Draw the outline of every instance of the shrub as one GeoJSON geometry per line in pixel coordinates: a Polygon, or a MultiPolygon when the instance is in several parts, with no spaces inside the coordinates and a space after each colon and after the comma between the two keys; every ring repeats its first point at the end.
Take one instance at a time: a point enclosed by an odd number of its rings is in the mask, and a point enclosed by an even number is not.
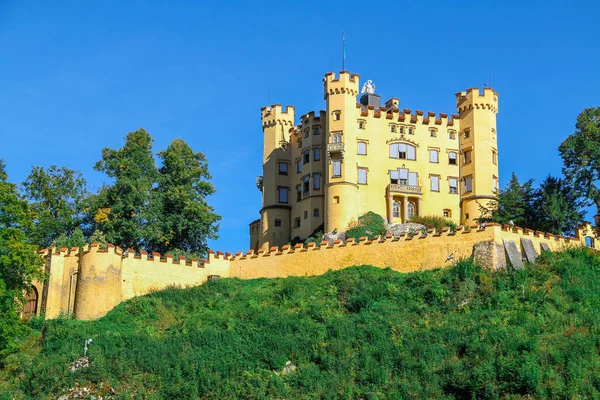
{"type": "Polygon", "coordinates": [[[410,221],[410,222],[424,225],[427,229],[435,229],[437,232],[446,227],[448,227],[452,231],[456,230],[456,224],[452,221],[443,217],[439,216],[414,216],[410,221]]]}
{"type": "Polygon", "coordinates": [[[379,215],[371,211],[369,211],[358,218],[358,221],[353,221],[350,223],[346,232],[346,238],[353,238],[356,240],[363,236],[367,236],[370,240],[377,236],[385,234],[386,231],[384,219],[379,215]]]}

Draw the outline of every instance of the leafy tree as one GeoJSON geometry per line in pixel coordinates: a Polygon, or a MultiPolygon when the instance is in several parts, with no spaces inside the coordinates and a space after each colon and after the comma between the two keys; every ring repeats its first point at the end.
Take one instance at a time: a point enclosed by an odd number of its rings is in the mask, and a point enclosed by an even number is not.
{"type": "Polygon", "coordinates": [[[532,205],[535,195],[535,190],[533,187],[533,178],[521,185],[515,173],[513,171],[511,179],[507,187],[499,192],[498,201],[492,203],[487,207],[480,205],[481,216],[478,220],[479,222],[488,221],[497,222],[501,224],[507,224],[511,221],[516,225],[524,227],[531,227],[534,218],[532,205]]]}
{"type": "Polygon", "coordinates": [[[75,247],[80,247],[86,245],[86,240],[82,230],[77,227],[71,235],[62,234],[51,244],[59,248],[67,248],[69,249],[75,247]]]}
{"type": "Polygon", "coordinates": [[[530,228],[542,231],[550,232],[558,234],[573,235],[574,231],[577,226],[583,219],[584,214],[580,207],[577,194],[569,183],[562,179],[549,176],[541,183],[539,188],[535,190],[534,199],[532,203],[532,213],[534,216],[530,228]]]}
{"type": "Polygon", "coordinates": [[[563,161],[563,173],[568,180],[573,183],[576,193],[581,197],[585,199],[587,205],[595,204],[597,209],[597,213],[600,214],[600,189],[599,185],[600,175],[600,107],[595,108],[587,108],[579,115],[577,119],[575,132],[568,136],[559,147],[559,151],[563,161]]]}
{"type": "Polygon", "coordinates": [[[43,247],[48,247],[62,236],[67,237],[71,236],[82,222],[83,201],[87,197],[86,182],[79,172],[66,168],[53,165],[46,169],[42,167],[33,167],[31,173],[23,183],[24,193],[36,214],[34,227],[31,233],[31,241],[43,247]]]}
{"type": "Polygon", "coordinates": [[[19,310],[23,297],[23,292],[30,288],[30,284],[33,279],[43,279],[43,273],[41,269],[42,259],[36,252],[37,248],[29,240],[26,233],[33,228],[34,213],[27,202],[19,194],[15,184],[8,183],[4,163],[0,159],[0,355],[8,350],[12,342],[12,338],[19,328],[19,310]]]}
{"type": "Polygon", "coordinates": [[[186,142],[180,139],[175,139],[166,150],[157,153],[162,162],[162,166],[159,170],[157,186],[152,192],[151,199],[151,214],[149,247],[156,251],[178,254],[204,254],[207,249],[207,239],[217,239],[218,222],[221,218],[207,202],[206,198],[215,192],[214,186],[207,180],[211,178],[209,173],[207,160],[204,154],[198,152],[194,152],[186,142]]]}
{"type": "Polygon", "coordinates": [[[114,183],[104,185],[99,192],[91,201],[89,206],[91,214],[93,228],[102,231],[110,243],[126,248],[130,247],[138,249],[144,246],[145,231],[147,227],[147,215],[151,189],[156,181],[157,173],[152,151],[153,138],[142,127],[138,130],[131,132],[125,137],[125,145],[119,150],[107,148],[102,149],[102,159],[94,165],[96,170],[106,173],[110,178],[114,178],[114,183]]]}

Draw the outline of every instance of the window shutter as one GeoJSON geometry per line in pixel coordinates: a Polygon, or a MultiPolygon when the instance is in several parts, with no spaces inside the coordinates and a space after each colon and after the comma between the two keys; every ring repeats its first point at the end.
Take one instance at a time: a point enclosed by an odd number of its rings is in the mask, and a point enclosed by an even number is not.
{"type": "Polygon", "coordinates": [[[398,180],[399,178],[399,174],[398,170],[391,170],[390,173],[390,179],[393,179],[398,180]]]}
{"type": "Polygon", "coordinates": [[[408,145],[407,154],[407,159],[412,160],[416,160],[415,149],[415,147],[411,145],[408,145]]]}
{"type": "Polygon", "coordinates": [[[437,176],[431,176],[431,190],[435,191],[439,191],[439,177],[437,176]]]}
{"type": "Polygon", "coordinates": [[[399,175],[400,179],[408,179],[408,169],[402,168],[400,169],[399,170],[399,175]]]}
{"type": "Polygon", "coordinates": [[[367,170],[363,169],[358,169],[358,183],[362,184],[366,184],[367,178],[367,170]]]}
{"type": "Polygon", "coordinates": [[[417,186],[417,173],[413,172],[409,172],[408,177],[408,185],[411,186],[417,186]]]}
{"type": "Polygon", "coordinates": [[[390,145],[390,152],[389,156],[392,158],[398,158],[398,144],[396,143],[394,143],[390,145]]]}

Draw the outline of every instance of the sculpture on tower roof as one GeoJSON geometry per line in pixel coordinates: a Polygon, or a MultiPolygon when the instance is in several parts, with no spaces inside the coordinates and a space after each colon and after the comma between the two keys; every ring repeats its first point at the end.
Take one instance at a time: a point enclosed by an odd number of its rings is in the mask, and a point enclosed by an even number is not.
{"type": "Polygon", "coordinates": [[[375,90],[375,84],[371,81],[373,80],[368,80],[368,81],[364,83],[361,93],[366,94],[374,94],[375,90]]]}

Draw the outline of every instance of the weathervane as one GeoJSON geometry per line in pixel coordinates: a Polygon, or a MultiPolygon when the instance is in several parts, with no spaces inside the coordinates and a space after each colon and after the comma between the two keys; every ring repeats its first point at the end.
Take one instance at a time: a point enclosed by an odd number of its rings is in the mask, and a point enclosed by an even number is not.
{"type": "Polygon", "coordinates": [[[364,83],[361,93],[374,94],[375,90],[375,84],[371,81],[373,80],[368,80],[368,81],[364,83]]]}

